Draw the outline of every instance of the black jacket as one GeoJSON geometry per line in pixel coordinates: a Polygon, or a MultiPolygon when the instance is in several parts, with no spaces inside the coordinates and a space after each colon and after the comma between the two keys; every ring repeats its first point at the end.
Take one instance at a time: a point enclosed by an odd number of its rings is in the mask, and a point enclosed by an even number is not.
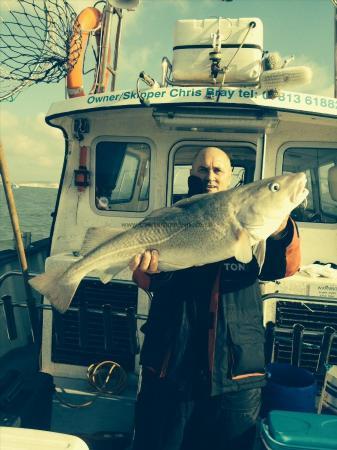
{"type": "Polygon", "coordinates": [[[161,377],[165,377],[175,383],[183,390],[198,389],[202,383],[213,396],[225,392],[262,386],[265,380],[264,367],[264,330],[262,320],[262,308],[261,295],[258,280],[272,280],[285,277],[297,271],[300,259],[298,234],[296,226],[290,218],[281,239],[268,238],[265,261],[261,271],[255,258],[248,264],[243,264],[232,258],[225,261],[168,273],[162,273],[150,276],[142,273],[135,274],[135,280],[142,287],[147,288],[154,293],[147,322],[142,328],[145,336],[141,354],[141,364],[161,377]]]}

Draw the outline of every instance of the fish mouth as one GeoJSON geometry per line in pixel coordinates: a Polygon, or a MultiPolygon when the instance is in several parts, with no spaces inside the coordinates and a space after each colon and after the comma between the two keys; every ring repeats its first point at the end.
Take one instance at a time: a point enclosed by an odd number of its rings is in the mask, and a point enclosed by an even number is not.
{"type": "Polygon", "coordinates": [[[309,191],[306,187],[307,179],[305,173],[300,173],[295,175],[298,180],[298,185],[290,197],[290,201],[294,204],[298,205],[302,203],[308,195],[309,191]]]}

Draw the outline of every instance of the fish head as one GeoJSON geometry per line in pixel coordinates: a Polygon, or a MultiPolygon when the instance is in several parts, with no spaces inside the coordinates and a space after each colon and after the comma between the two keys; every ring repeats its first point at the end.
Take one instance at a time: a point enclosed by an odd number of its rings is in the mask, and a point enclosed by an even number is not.
{"type": "Polygon", "coordinates": [[[242,187],[237,190],[238,197],[236,202],[237,214],[237,218],[243,227],[248,231],[252,243],[260,241],[267,238],[278,229],[283,221],[291,212],[295,208],[301,204],[305,199],[309,192],[306,188],[307,179],[305,173],[291,173],[255,182],[242,187]]]}

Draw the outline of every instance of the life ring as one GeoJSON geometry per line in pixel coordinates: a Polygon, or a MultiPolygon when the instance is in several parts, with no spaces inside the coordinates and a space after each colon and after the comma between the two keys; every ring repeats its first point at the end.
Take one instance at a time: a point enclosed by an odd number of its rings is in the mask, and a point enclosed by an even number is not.
{"type": "MultiPolygon", "coordinates": [[[[97,46],[99,49],[101,34],[101,28],[102,14],[97,8],[91,7],[87,7],[78,15],[75,23],[73,36],[71,42],[70,49],[69,64],[72,69],[70,69],[67,75],[67,89],[69,97],[70,98],[85,96],[83,85],[83,67],[85,54],[90,31],[95,31],[95,34],[97,46]],[[80,39],[81,39],[81,47],[78,51],[76,50],[80,39]],[[77,60],[74,65],[72,62],[73,58],[78,56],[77,60]],[[80,27],[80,32],[78,28],[78,27],[80,27]]],[[[108,81],[108,72],[107,70],[104,83],[106,88],[108,81]]],[[[109,53],[109,60],[110,58],[110,51],[109,53]]]]}

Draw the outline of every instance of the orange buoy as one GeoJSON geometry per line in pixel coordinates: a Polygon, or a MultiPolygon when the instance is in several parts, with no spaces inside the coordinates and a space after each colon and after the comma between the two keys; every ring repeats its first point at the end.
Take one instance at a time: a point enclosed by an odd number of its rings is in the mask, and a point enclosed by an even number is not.
{"type": "Polygon", "coordinates": [[[96,30],[96,40],[99,44],[100,40],[101,29],[99,27],[101,23],[102,15],[98,9],[93,7],[87,7],[77,17],[74,28],[74,33],[71,42],[69,63],[72,68],[68,73],[67,78],[67,87],[69,98],[84,96],[85,94],[83,86],[83,68],[84,58],[88,41],[89,33],[96,30]],[[81,39],[81,46],[78,58],[74,65],[72,64],[72,60],[77,53],[76,49],[79,39],[81,39]],[[78,32],[78,24],[80,28],[78,32]]]}

